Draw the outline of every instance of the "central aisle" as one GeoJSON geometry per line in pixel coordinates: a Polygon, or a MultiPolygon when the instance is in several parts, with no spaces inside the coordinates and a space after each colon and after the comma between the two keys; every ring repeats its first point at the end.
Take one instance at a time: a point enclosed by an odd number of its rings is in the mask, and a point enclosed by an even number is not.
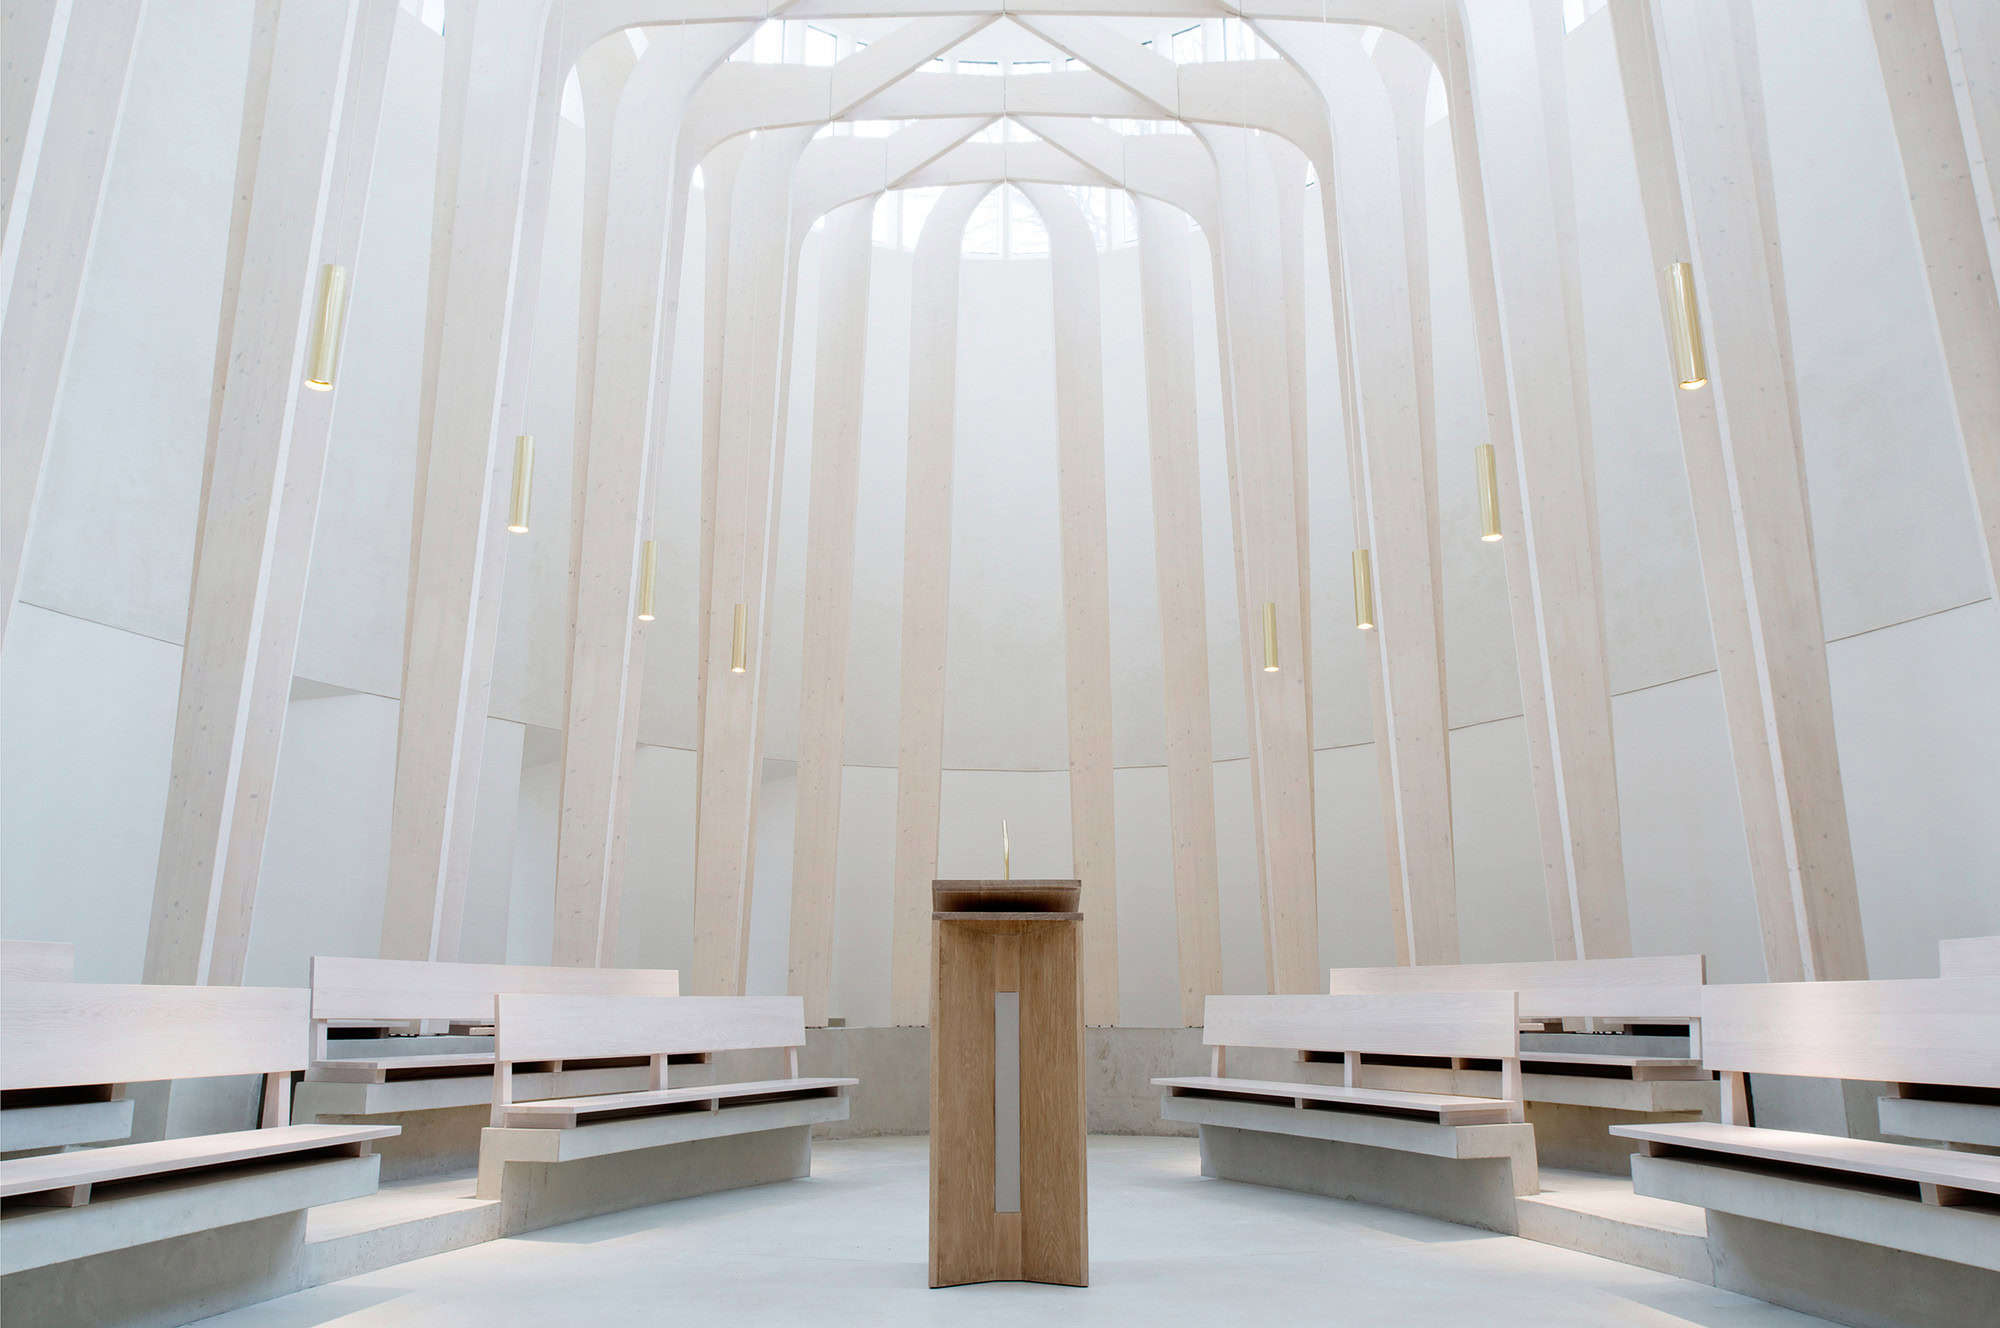
{"type": "Polygon", "coordinates": [[[1056,1314],[1064,1325],[1293,1323],[1519,1325],[1523,1328],[1802,1325],[1821,1321],[1706,1286],[1569,1251],[1383,1209],[1250,1186],[1201,1180],[1193,1139],[1095,1136],[1090,1139],[1091,1289],[998,1284],[933,1291],[926,1287],[926,1139],[841,1140],[816,1145],[813,1179],[634,1210],[419,1260],[207,1320],[231,1328],[381,1328],[421,1325],[542,1328],[565,1324],[852,1325],[1000,1325],[1056,1314]]]}

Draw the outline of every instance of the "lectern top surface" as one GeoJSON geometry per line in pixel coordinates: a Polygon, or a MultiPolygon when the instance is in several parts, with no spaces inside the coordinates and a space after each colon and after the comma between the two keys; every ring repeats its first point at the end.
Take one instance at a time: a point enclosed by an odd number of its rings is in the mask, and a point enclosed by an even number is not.
{"type": "Polygon", "coordinates": [[[1076,880],[937,880],[933,882],[933,910],[938,913],[960,913],[1067,914],[1076,912],[1080,901],[1081,882],[1076,880]]]}

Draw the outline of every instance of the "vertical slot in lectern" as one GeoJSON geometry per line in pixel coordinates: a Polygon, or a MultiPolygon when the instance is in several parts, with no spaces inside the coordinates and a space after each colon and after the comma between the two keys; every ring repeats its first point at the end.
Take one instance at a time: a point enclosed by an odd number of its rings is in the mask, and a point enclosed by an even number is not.
{"type": "Polygon", "coordinates": [[[1087,1286],[1084,1057],[1078,942],[1080,881],[934,881],[931,1010],[930,1285],[936,1287],[1003,1279],[1087,1286]]]}

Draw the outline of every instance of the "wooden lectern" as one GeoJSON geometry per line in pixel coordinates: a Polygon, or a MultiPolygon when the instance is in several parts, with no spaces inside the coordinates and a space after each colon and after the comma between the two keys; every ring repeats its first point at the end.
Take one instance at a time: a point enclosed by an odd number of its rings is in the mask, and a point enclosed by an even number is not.
{"type": "Polygon", "coordinates": [[[930,1286],[1006,1280],[1087,1285],[1084,1051],[1078,952],[1080,881],[934,881],[931,1011],[930,1286]]]}

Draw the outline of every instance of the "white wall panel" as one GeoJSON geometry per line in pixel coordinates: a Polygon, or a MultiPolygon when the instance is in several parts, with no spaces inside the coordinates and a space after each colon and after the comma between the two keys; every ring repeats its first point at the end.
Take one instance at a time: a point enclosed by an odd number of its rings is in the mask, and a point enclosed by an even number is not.
{"type": "Polygon", "coordinates": [[[1,933],[10,938],[74,942],[78,981],[139,982],[166,797],[181,653],[178,647],[22,604],[16,607],[0,663],[0,897],[1,933]]]}
{"type": "Polygon", "coordinates": [[[1525,726],[1517,717],[1461,729],[1451,734],[1451,769],[1462,963],[1522,961],[1553,958],[1529,773],[1525,726]]]}
{"type": "Polygon", "coordinates": [[[397,719],[397,703],[374,696],[352,694],[295,696],[288,706],[243,979],[249,985],[300,986],[308,984],[313,954],[370,956],[376,953],[388,865],[390,820],[397,719]]]}

